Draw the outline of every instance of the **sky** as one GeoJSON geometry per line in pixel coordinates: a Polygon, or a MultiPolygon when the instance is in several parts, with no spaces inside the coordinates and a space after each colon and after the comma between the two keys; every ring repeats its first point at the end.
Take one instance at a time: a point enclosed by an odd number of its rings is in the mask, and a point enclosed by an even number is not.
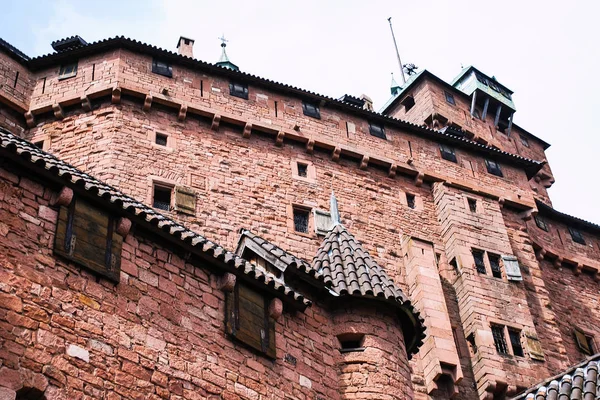
{"type": "Polygon", "coordinates": [[[599,157],[600,137],[596,117],[600,108],[600,80],[596,75],[600,70],[600,1],[512,0],[495,1],[443,0],[386,1],[328,0],[211,1],[197,0],[95,1],[69,0],[0,0],[0,36],[30,56],[51,53],[51,41],[77,34],[89,42],[121,35],[175,51],[179,35],[195,39],[194,57],[213,63],[220,57],[220,35],[228,39],[228,55],[243,71],[337,98],[346,93],[355,95],[368,94],[378,110],[389,97],[390,73],[399,71],[387,19],[391,16],[403,63],[415,64],[450,82],[464,66],[473,65],[514,91],[513,99],[516,105],[515,123],[551,144],[547,154],[556,182],[549,191],[555,209],[600,224],[600,215],[597,161],[599,157]]]}

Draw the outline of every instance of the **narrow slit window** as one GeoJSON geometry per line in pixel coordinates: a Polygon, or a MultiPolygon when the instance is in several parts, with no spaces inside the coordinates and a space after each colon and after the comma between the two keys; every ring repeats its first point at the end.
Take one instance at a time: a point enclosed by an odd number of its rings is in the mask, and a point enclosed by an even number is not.
{"type": "Polygon", "coordinates": [[[370,135],[383,139],[387,139],[383,125],[374,123],[369,123],[369,129],[370,135]]]}
{"type": "Polygon", "coordinates": [[[309,211],[305,209],[295,208],[293,209],[293,213],[294,231],[302,233],[308,233],[309,217],[309,211]]]}
{"type": "Polygon", "coordinates": [[[517,356],[523,357],[524,353],[523,348],[521,342],[521,331],[520,331],[516,329],[509,328],[508,331],[512,349],[514,355],[517,356]]]}
{"type": "Polygon", "coordinates": [[[406,197],[407,205],[409,208],[414,209],[416,208],[416,197],[414,194],[406,193],[406,197]]]}
{"type": "Polygon", "coordinates": [[[468,202],[469,210],[474,213],[477,211],[477,201],[476,199],[468,198],[467,200],[468,202]]]}
{"type": "Polygon", "coordinates": [[[93,63],[92,66],[92,81],[96,80],[95,79],[95,63],[93,63]]]}
{"type": "Polygon", "coordinates": [[[15,76],[14,85],[13,83],[13,88],[16,88],[18,81],[19,75],[19,71],[17,71],[15,76]]]}
{"type": "Polygon", "coordinates": [[[458,161],[457,160],[454,148],[451,147],[443,144],[440,144],[440,152],[443,159],[456,163],[458,161]]]}
{"type": "Polygon", "coordinates": [[[303,102],[302,105],[304,115],[305,115],[318,119],[320,119],[320,111],[319,106],[313,103],[305,102],[303,102]]]}
{"type": "Polygon", "coordinates": [[[248,100],[248,86],[245,84],[238,82],[231,82],[229,85],[230,91],[230,95],[236,97],[248,100]]]}
{"type": "Polygon", "coordinates": [[[489,253],[488,252],[488,257],[492,274],[492,276],[498,278],[502,278],[502,274],[500,264],[500,256],[495,254],[489,253]]]}
{"type": "Polygon", "coordinates": [[[307,178],[306,177],[308,176],[308,164],[299,162],[297,164],[298,172],[298,176],[307,178]]]}
{"type": "Polygon", "coordinates": [[[586,243],[584,238],[581,232],[575,228],[569,227],[569,232],[573,241],[577,243],[585,245],[586,243]]]}
{"type": "Polygon", "coordinates": [[[152,72],[156,74],[171,78],[172,76],[172,65],[161,60],[153,59],[152,64],[152,72]]]}
{"type": "Polygon", "coordinates": [[[500,325],[492,325],[491,328],[493,336],[495,347],[499,354],[509,354],[507,345],[504,332],[504,326],[500,325]]]}
{"type": "Polygon", "coordinates": [[[547,232],[548,232],[548,227],[544,219],[538,215],[534,216],[534,218],[535,222],[537,226],[537,227],[547,232]]]}
{"type": "Polygon", "coordinates": [[[477,272],[482,274],[486,274],[486,269],[484,261],[484,251],[475,249],[472,249],[472,254],[477,272]]]}
{"type": "Polygon", "coordinates": [[[171,208],[172,189],[164,186],[155,185],[154,188],[153,203],[153,207],[162,210],[169,211],[171,208]]]}

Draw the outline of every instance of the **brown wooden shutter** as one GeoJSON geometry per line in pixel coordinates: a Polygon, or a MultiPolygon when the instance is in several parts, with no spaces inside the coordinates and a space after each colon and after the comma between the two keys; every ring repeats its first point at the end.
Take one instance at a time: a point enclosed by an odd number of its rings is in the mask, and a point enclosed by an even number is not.
{"type": "Polygon", "coordinates": [[[196,209],[196,195],[194,191],[188,188],[181,186],[177,186],[175,189],[175,201],[176,211],[181,212],[186,214],[195,215],[196,209]]]}
{"type": "Polygon", "coordinates": [[[535,334],[531,333],[525,333],[527,347],[529,354],[532,359],[540,361],[544,361],[544,354],[539,340],[535,334]]]}
{"type": "Polygon", "coordinates": [[[275,321],[268,316],[268,304],[266,298],[261,294],[247,286],[238,283],[233,292],[228,294],[226,298],[226,319],[225,328],[227,333],[254,349],[265,354],[270,357],[275,358],[276,354],[275,343],[275,321]]]}
{"type": "Polygon", "coordinates": [[[77,263],[113,280],[118,281],[120,277],[120,257],[123,238],[115,232],[115,219],[80,199],[75,199],[69,207],[62,206],[60,209],[55,238],[55,252],[77,263]]]}
{"type": "Polygon", "coordinates": [[[584,332],[576,328],[575,327],[574,332],[578,347],[586,354],[590,355],[592,354],[592,350],[589,345],[587,336],[584,332]]]}

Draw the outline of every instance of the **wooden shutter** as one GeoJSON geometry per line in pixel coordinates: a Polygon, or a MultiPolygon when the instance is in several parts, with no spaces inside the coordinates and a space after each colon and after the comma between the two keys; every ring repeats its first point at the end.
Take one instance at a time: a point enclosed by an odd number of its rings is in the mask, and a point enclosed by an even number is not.
{"type": "Polygon", "coordinates": [[[315,229],[315,233],[318,235],[326,235],[332,227],[332,222],[330,213],[322,210],[314,209],[313,211],[314,215],[315,229]]]}
{"type": "Polygon", "coordinates": [[[196,195],[194,191],[185,187],[179,186],[175,188],[175,201],[176,211],[181,212],[186,214],[195,215],[196,209],[196,195]]]}
{"type": "Polygon", "coordinates": [[[539,340],[535,334],[529,332],[525,333],[526,341],[528,352],[531,358],[540,361],[544,361],[544,354],[539,340]]]}
{"type": "Polygon", "coordinates": [[[54,248],[55,252],[114,281],[119,281],[120,275],[120,257],[123,238],[115,232],[116,223],[114,218],[80,199],[75,199],[69,207],[62,206],[59,211],[54,248]]]}
{"type": "Polygon", "coordinates": [[[581,351],[588,355],[592,355],[592,350],[589,345],[588,339],[585,333],[575,327],[574,332],[577,344],[581,351]]]}
{"type": "Polygon", "coordinates": [[[226,303],[226,332],[252,348],[270,357],[275,358],[276,354],[275,347],[275,321],[268,314],[268,305],[267,300],[263,295],[243,284],[236,284],[234,291],[227,294],[226,303]]]}
{"type": "Polygon", "coordinates": [[[504,267],[507,275],[507,279],[513,281],[521,281],[523,280],[519,264],[517,258],[514,256],[502,256],[504,267]]]}

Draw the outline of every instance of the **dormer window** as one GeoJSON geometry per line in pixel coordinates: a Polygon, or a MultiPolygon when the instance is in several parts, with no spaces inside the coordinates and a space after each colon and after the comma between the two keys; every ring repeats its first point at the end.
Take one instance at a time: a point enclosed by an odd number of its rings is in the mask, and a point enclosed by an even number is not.
{"type": "Polygon", "coordinates": [[[379,138],[386,139],[387,139],[383,125],[375,123],[369,123],[369,131],[371,135],[379,138]]]}
{"type": "Polygon", "coordinates": [[[319,106],[313,103],[305,102],[303,102],[302,105],[304,115],[305,115],[318,119],[320,119],[320,111],[319,106]]]}
{"type": "Polygon", "coordinates": [[[171,78],[172,76],[172,65],[161,60],[153,59],[152,64],[152,73],[153,73],[167,77],[171,78]]]}
{"type": "Polygon", "coordinates": [[[248,100],[248,88],[247,84],[242,83],[238,82],[231,82],[229,85],[230,91],[230,95],[236,97],[248,100]]]}

